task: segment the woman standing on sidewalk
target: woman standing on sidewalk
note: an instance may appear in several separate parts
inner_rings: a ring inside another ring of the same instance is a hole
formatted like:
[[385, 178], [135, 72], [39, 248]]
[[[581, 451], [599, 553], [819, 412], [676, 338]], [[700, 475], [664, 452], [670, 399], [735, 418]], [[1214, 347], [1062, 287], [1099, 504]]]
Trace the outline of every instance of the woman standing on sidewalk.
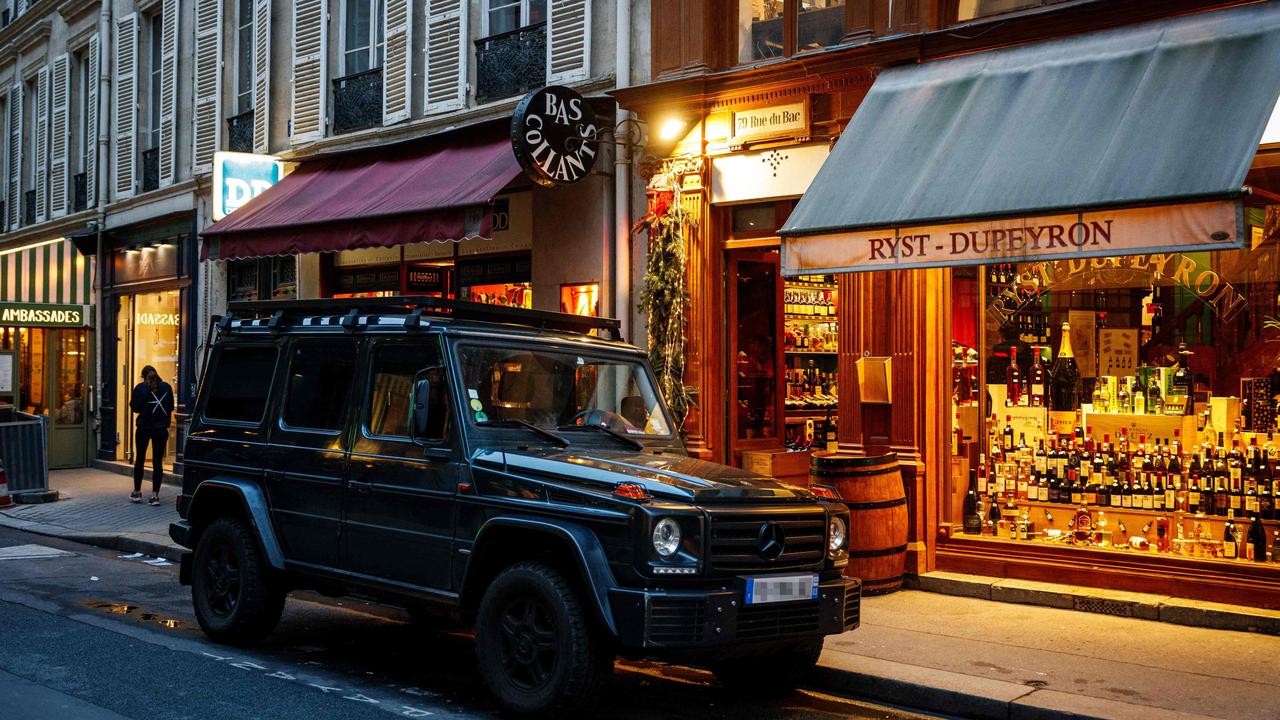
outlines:
[[154, 368], [149, 365], [143, 368], [141, 374], [143, 381], [133, 388], [130, 406], [132, 411], [137, 414], [135, 437], [134, 478], [134, 490], [130, 497], [131, 502], [138, 503], [142, 502], [141, 486], [144, 473], [147, 445], [151, 444], [153, 469], [152, 494], [148, 502], [153, 506], [160, 505], [159, 493], [163, 475], [163, 462], [174, 403], [172, 388], [160, 378]]

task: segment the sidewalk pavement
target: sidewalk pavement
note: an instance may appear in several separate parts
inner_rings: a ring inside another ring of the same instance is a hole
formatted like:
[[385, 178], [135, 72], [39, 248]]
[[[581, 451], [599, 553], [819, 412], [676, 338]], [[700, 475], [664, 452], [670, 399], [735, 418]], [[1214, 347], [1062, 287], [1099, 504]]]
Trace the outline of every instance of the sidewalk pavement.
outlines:
[[[128, 502], [128, 496], [132, 489], [132, 479], [115, 473], [91, 468], [49, 472], [49, 487], [59, 492], [60, 499], [54, 502], [39, 504], [22, 504], [0, 511], [0, 526], [19, 529], [42, 535], [59, 537], [128, 552], [139, 552], [176, 561], [182, 549], [169, 539], [168, 524], [177, 519], [175, 489], [167, 484], [161, 488], [161, 505], [156, 507]], [[144, 488], [144, 498], [150, 495], [149, 475]]]
[[[1107, 604], [1074, 602], [1054, 608], [1036, 604], [1035, 596], [1079, 598], [1090, 590], [1042, 584], [1032, 595], [989, 591], [979, 598], [912, 590], [863, 599], [861, 628], [827, 640], [821, 663], [808, 685], [815, 690], [850, 695], [951, 716], [1014, 720], [1050, 718], [1243, 718], [1280, 720], [1280, 638], [1260, 632], [1241, 632], [1065, 609]], [[113, 473], [90, 469], [51, 472], [50, 484], [64, 498], [51, 504], [17, 506], [0, 512], [0, 525], [175, 560], [181, 550], [167, 536], [168, 523], [176, 517], [173, 488], [164, 487], [160, 508], [128, 503], [129, 480]], [[1280, 613], [1224, 606], [1236, 615], [1255, 615], [1270, 624], [1280, 620]], [[922, 580], [921, 586], [956, 586], [963, 577]], [[1109, 591], [1098, 590], [1098, 597], [1114, 603]], [[973, 578], [969, 589], [993, 580]]]

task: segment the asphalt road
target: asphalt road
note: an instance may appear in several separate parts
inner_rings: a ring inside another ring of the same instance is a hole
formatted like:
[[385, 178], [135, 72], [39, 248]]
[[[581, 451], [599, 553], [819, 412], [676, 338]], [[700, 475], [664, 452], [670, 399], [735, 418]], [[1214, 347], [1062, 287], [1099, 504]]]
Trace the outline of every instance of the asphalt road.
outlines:
[[[247, 651], [208, 642], [191, 616], [189, 590], [177, 584], [177, 565], [155, 565], [153, 560], [0, 528], [0, 706], [5, 720], [121, 720], [348, 719], [398, 717], [482, 718], [500, 716], [481, 690], [475, 670], [472, 639], [464, 632], [417, 627], [398, 609], [352, 600], [334, 600], [300, 592], [290, 596], [281, 625], [265, 645]], [[919, 716], [896, 709], [804, 691], [779, 699], [744, 698], [721, 689], [705, 671], [653, 663], [619, 663], [608, 697], [597, 715], [603, 718], [747, 719], [910, 718]]]

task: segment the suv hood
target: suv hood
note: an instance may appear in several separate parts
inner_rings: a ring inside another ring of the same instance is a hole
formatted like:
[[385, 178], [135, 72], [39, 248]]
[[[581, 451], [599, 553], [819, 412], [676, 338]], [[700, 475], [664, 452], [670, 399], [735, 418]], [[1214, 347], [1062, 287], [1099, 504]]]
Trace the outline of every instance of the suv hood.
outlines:
[[783, 484], [770, 477], [728, 466], [678, 455], [600, 451], [584, 452], [572, 450], [487, 450], [479, 450], [473, 459], [476, 465], [534, 477], [552, 476], [559, 481], [575, 482], [609, 492], [620, 482], [634, 482], [645, 486], [654, 497], [699, 502], [753, 501], [812, 502], [817, 498], [805, 488]]

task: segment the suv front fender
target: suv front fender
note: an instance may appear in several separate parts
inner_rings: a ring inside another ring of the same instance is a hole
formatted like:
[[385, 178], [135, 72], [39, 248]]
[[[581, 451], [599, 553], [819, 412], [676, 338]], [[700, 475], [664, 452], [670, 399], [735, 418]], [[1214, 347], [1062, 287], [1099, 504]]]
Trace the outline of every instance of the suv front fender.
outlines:
[[235, 477], [217, 476], [203, 481], [198, 485], [188, 506], [186, 518], [191, 528], [191, 549], [195, 547], [204, 528], [214, 519], [225, 512], [228, 505], [237, 506], [250, 525], [270, 566], [277, 570], [284, 570], [284, 553], [270, 521], [269, 506], [262, 488], [250, 480]]
[[513, 533], [527, 537], [532, 534], [555, 542], [571, 554], [583, 586], [586, 597], [597, 618], [610, 633], [616, 636], [617, 630], [609, 600], [609, 591], [617, 585], [603, 548], [595, 533], [586, 527], [572, 522], [560, 521], [552, 522], [535, 518], [505, 516], [489, 519], [480, 529], [474, 542], [463, 580], [463, 604], [476, 607], [489, 581], [504, 567], [511, 564], [508, 560], [523, 559], [511, 556], [512, 546], [499, 540]]

